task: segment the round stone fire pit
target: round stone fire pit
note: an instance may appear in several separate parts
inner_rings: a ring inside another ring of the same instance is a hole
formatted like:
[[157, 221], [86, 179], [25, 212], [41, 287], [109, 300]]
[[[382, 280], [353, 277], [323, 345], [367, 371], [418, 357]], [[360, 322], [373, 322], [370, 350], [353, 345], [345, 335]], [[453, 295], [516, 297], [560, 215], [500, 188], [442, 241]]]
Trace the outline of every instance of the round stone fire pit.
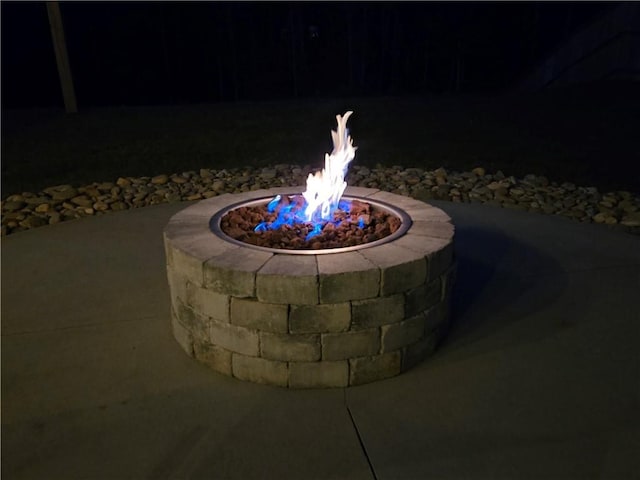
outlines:
[[317, 250], [291, 250], [257, 247], [228, 238], [218, 227], [221, 216], [239, 205], [274, 196], [299, 193], [292, 187], [217, 196], [192, 205], [172, 217], [164, 231], [168, 278], [171, 296], [173, 333], [178, 342], [189, 355], [216, 371], [243, 380], [294, 388], [341, 387], [366, 383], [397, 375], [415, 365], [432, 352], [446, 326], [449, 300], [455, 269], [453, 262], [453, 224], [442, 210], [410, 198], [373, 189], [348, 187], [345, 195], [391, 211], [402, 219], [401, 232], [378, 241], [353, 247]]

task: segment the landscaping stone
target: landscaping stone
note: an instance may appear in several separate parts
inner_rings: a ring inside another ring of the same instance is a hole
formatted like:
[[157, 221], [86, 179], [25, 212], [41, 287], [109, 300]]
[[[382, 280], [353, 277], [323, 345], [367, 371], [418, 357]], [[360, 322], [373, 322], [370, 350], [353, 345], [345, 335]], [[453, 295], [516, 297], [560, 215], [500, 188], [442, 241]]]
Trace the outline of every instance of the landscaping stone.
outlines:
[[[618, 191], [602, 193], [592, 186], [578, 186], [569, 182], [560, 184], [543, 176], [528, 174], [520, 179], [497, 172], [493, 173], [480, 166], [469, 172], [447, 171], [441, 168], [431, 171], [417, 168], [387, 167], [369, 167], [352, 165], [347, 176], [348, 187], [346, 194], [358, 195], [357, 188], [373, 187], [379, 191], [398, 192], [423, 200], [431, 198], [462, 202], [479, 202], [493, 204], [505, 208], [511, 208], [546, 214], [562, 215], [575, 221], [599, 223], [610, 228], [622, 229], [631, 233], [640, 233], [640, 225], [636, 218], [627, 218], [629, 214], [640, 210], [640, 197], [637, 192]], [[24, 192], [7, 196], [1, 206], [2, 215], [23, 210], [29, 218], [41, 204], [51, 204], [50, 209], [62, 214], [61, 202], [69, 201], [83, 194], [92, 200], [92, 205], [80, 205], [98, 212], [109, 212], [168, 202], [196, 200], [200, 198], [209, 198], [225, 192], [232, 193], [289, 186], [304, 185], [307, 174], [317, 169], [310, 166], [282, 165], [275, 167], [247, 167], [217, 170], [201, 169], [199, 173], [189, 172], [162, 174], [152, 177], [120, 177], [114, 182], [95, 183], [83, 186], [60, 185], [46, 188], [37, 193]], [[40, 226], [40, 222], [36, 221], [19, 226], [18, 222], [4, 224], [3, 235]], [[431, 220], [425, 211], [414, 217], [414, 221]], [[61, 215], [60, 221], [75, 219], [81, 215]]]

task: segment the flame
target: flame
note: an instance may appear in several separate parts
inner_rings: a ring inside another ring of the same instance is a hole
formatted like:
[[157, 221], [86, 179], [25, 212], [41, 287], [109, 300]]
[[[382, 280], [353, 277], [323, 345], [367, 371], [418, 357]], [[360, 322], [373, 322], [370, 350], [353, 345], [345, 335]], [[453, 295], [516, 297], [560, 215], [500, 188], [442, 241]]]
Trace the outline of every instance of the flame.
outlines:
[[302, 194], [306, 201], [305, 216], [307, 221], [330, 220], [333, 212], [337, 207], [347, 185], [345, 178], [349, 164], [354, 158], [356, 149], [346, 127], [346, 122], [353, 112], [348, 110], [342, 117], [339, 113], [336, 117], [338, 126], [337, 131], [331, 131], [334, 148], [331, 154], [325, 154], [325, 166], [323, 170], [309, 175], [307, 179], [307, 189]]
[[[267, 208], [270, 213], [277, 212], [279, 217], [271, 223], [263, 222], [256, 226], [255, 231], [263, 231], [269, 229], [276, 229], [285, 224], [292, 225], [304, 223], [311, 223], [313, 227], [307, 236], [307, 240], [320, 233], [327, 222], [333, 221], [333, 215], [337, 208], [346, 212], [350, 212], [350, 202], [340, 200], [347, 186], [345, 179], [350, 162], [354, 159], [356, 148], [346, 126], [346, 122], [353, 112], [348, 110], [344, 115], [336, 115], [338, 125], [337, 130], [331, 132], [333, 144], [333, 151], [329, 154], [325, 154], [325, 165], [322, 170], [308, 176], [306, 183], [306, 189], [302, 194], [304, 203], [286, 201], [279, 195], [269, 202]], [[361, 229], [362, 220], [358, 224]]]

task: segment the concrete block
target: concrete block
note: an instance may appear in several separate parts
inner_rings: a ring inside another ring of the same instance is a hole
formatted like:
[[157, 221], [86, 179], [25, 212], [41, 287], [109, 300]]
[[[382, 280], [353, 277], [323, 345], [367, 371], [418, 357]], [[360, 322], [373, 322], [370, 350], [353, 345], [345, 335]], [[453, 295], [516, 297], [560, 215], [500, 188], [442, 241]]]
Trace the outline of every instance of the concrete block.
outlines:
[[448, 305], [444, 302], [440, 302], [425, 312], [425, 330], [427, 334], [443, 326], [447, 322], [448, 318]]
[[193, 338], [190, 331], [178, 321], [177, 317], [172, 311], [171, 318], [171, 322], [172, 332], [174, 337], [180, 346], [189, 356], [194, 357]]
[[203, 261], [193, 257], [181, 250], [175, 248], [171, 245], [170, 250], [170, 262], [169, 264], [177, 274], [185, 278], [189, 278], [195, 285], [202, 286], [204, 283], [204, 278]]
[[182, 242], [189, 243], [195, 237], [212, 234], [209, 228], [208, 219], [195, 216], [188, 213], [189, 207], [172, 216], [169, 222], [163, 230], [163, 235], [165, 242], [170, 243], [175, 247]]
[[238, 297], [255, 297], [255, 283], [256, 273], [274, 254], [242, 247], [236, 247], [225, 254], [213, 257], [204, 263], [204, 286], [210, 290]]
[[441, 296], [442, 300], [448, 302], [452, 293], [453, 289], [455, 285], [457, 273], [457, 262], [453, 261], [455, 262], [446, 270], [442, 274], [440, 278], [442, 287], [441, 292]]
[[451, 240], [453, 237], [455, 232], [455, 228], [453, 224], [446, 222], [416, 220], [412, 222], [412, 225], [405, 235], [414, 235], [438, 238], [446, 240]]
[[[166, 249], [171, 251], [167, 258], [176, 271], [191, 279], [199, 285], [204, 285], [204, 272], [203, 265], [209, 259], [218, 255], [222, 255], [230, 249], [238, 247], [221, 239], [208, 230], [202, 230], [200, 224], [194, 225], [192, 230], [192, 224], [184, 224], [180, 222], [175, 222], [171, 220], [165, 229], [165, 240], [171, 244]], [[173, 229], [178, 232], [172, 238], [167, 237]], [[208, 228], [208, 223], [202, 218], [200, 221]], [[190, 235], [191, 231], [196, 232]]]
[[211, 321], [209, 328], [209, 342], [214, 345], [220, 346], [228, 350], [250, 356], [259, 356], [259, 336], [257, 332], [229, 324], [215, 321]]
[[314, 305], [318, 303], [318, 275], [315, 255], [304, 256], [298, 255], [276, 254], [257, 272], [256, 283], [256, 294], [259, 301], [270, 303], [309, 304]]
[[230, 204], [235, 197], [230, 194], [224, 194], [198, 201], [192, 205], [182, 210], [171, 219], [181, 219], [185, 217], [204, 217], [208, 222], [211, 217], [221, 209]]
[[208, 327], [209, 320], [205, 317], [201, 316], [190, 307], [177, 299], [173, 306], [177, 320], [185, 329], [189, 331], [194, 340], [207, 340], [209, 336], [209, 325]]
[[425, 335], [425, 315], [422, 313], [413, 317], [398, 323], [390, 325], [381, 326], [381, 351], [384, 353], [398, 350], [417, 341]]
[[288, 382], [288, 367], [286, 362], [280, 362], [261, 358], [242, 355], [237, 353], [232, 353], [232, 370], [233, 376], [241, 380], [259, 383], [286, 387]]
[[320, 288], [319, 293], [320, 303], [337, 303], [375, 297], [379, 294], [380, 276], [380, 271], [378, 267], [357, 252], [348, 252], [329, 255], [318, 255], [317, 258]]
[[173, 265], [173, 244], [172, 246], [171, 242], [170, 238], [169, 240], [163, 230], [163, 243], [165, 254], [165, 263], [168, 267], [169, 266]]
[[344, 387], [348, 386], [349, 376], [349, 371], [348, 360], [342, 361], [301, 362], [291, 362], [289, 365], [289, 387], [296, 388], [321, 388]]
[[410, 215], [413, 221], [447, 222], [451, 222], [451, 218], [442, 210], [438, 208], [421, 202], [423, 206], [410, 206], [404, 209], [406, 213]]
[[187, 287], [190, 282], [188, 278], [176, 272], [172, 266], [168, 265], [167, 268], [167, 276], [169, 287], [172, 303], [173, 303], [175, 299], [179, 299], [183, 302], [187, 302], [188, 296], [187, 292], [188, 288]]
[[284, 304], [274, 304], [258, 302], [257, 300], [231, 297], [231, 307], [230, 320], [232, 324], [251, 329], [269, 332], [275, 332], [286, 333], [288, 330], [288, 305]]
[[435, 208], [413, 198], [399, 195], [384, 191], [380, 191], [368, 196], [368, 198], [388, 203], [406, 211], [409, 209], [430, 209]]
[[273, 360], [311, 362], [319, 360], [321, 355], [320, 338], [320, 334], [301, 334], [297, 335], [289, 334], [281, 334], [264, 332], [260, 332], [260, 349], [262, 357]]
[[431, 307], [441, 301], [442, 291], [441, 282], [439, 278], [427, 283], [423, 284], [416, 288], [410, 290], [405, 293], [405, 317], [411, 317], [423, 312]]
[[414, 367], [435, 351], [438, 343], [438, 337], [437, 332], [432, 332], [417, 342], [404, 348], [402, 352], [402, 370], [403, 372]]
[[[453, 263], [453, 244], [451, 241], [450, 243], [444, 244], [437, 250], [427, 256], [428, 260], [428, 274], [427, 276], [429, 282], [435, 279], [445, 272]], [[433, 241], [438, 241], [438, 239], [430, 239]]]
[[345, 190], [344, 195], [348, 196], [357, 197], [368, 197], [380, 191], [379, 189], [362, 187], [352, 186], [348, 186]]
[[390, 296], [352, 302], [351, 313], [351, 330], [360, 330], [401, 321], [405, 316], [404, 305], [405, 301], [402, 293]]
[[219, 346], [213, 345], [207, 342], [194, 342], [194, 350], [195, 358], [208, 367], [220, 373], [231, 376], [231, 352]]
[[395, 293], [403, 292], [409, 289], [414, 288], [424, 283], [426, 277], [427, 267], [425, 257], [419, 253], [399, 246], [395, 243], [385, 244], [372, 248], [362, 250], [358, 252], [381, 269], [381, 283], [380, 296], [386, 296]]
[[378, 354], [380, 350], [380, 332], [378, 328], [367, 329], [367, 330], [339, 333], [329, 333], [321, 335], [322, 351], [322, 360], [342, 360], [351, 358]]
[[229, 312], [230, 296], [209, 290], [190, 284], [187, 289], [187, 303], [198, 313], [204, 316], [210, 317], [221, 322], [229, 322], [230, 317]]
[[289, 331], [292, 333], [314, 333], [341, 332], [349, 329], [351, 322], [351, 305], [348, 301], [343, 303], [311, 305], [292, 305], [289, 315]]
[[397, 351], [380, 355], [349, 359], [350, 372], [349, 385], [356, 385], [363, 384], [398, 375], [401, 370], [401, 352]]

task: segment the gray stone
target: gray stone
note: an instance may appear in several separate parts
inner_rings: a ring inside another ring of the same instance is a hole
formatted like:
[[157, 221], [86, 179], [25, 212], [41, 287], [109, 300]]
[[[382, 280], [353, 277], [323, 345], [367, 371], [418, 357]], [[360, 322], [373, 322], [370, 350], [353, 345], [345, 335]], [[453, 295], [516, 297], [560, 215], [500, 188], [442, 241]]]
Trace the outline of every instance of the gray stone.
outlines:
[[180, 346], [189, 356], [194, 357], [193, 338], [191, 334], [190, 330], [180, 323], [176, 316], [172, 311], [171, 318], [171, 326], [173, 335], [177, 342]]
[[194, 342], [194, 355], [197, 360], [213, 370], [225, 375], [231, 376], [232, 372], [231, 365], [231, 352], [221, 347], [205, 342]]
[[221, 322], [229, 322], [230, 318], [229, 306], [230, 304], [230, 297], [198, 286], [190, 283], [187, 287], [187, 303], [198, 313]]
[[405, 317], [404, 306], [404, 297], [401, 293], [396, 295], [352, 302], [351, 319], [351, 328], [354, 330], [366, 329], [377, 326], [389, 324], [400, 321]]
[[404, 317], [412, 317], [426, 310], [439, 302], [442, 298], [442, 290], [441, 281], [439, 278], [410, 290], [405, 293], [405, 304]]
[[236, 247], [227, 251], [208, 260], [204, 264], [204, 283], [206, 288], [238, 297], [255, 297], [255, 284], [256, 272], [274, 255], [270, 253], [241, 247]]
[[349, 385], [358, 385], [372, 382], [378, 380], [395, 376], [401, 372], [401, 353], [400, 351], [380, 355], [349, 359], [350, 372]]
[[424, 336], [425, 330], [425, 316], [423, 312], [413, 317], [398, 323], [390, 325], [385, 325], [381, 327], [381, 345], [383, 353], [398, 350], [417, 341]]
[[425, 312], [425, 329], [426, 333], [431, 332], [441, 327], [447, 322], [448, 318], [448, 305], [444, 302], [440, 302]]
[[342, 360], [356, 357], [374, 355], [379, 353], [380, 349], [380, 332], [378, 328], [367, 329], [367, 330], [339, 333], [329, 333], [321, 335], [322, 351], [322, 360]]
[[273, 360], [310, 362], [319, 360], [321, 355], [320, 338], [319, 334], [280, 334], [274, 333], [260, 332], [260, 349], [262, 357]]
[[198, 313], [178, 299], [173, 299], [172, 304], [178, 322], [189, 331], [194, 340], [198, 340], [207, 341], [210, 335], [209, 326], [209, 320]]
[[348, 361], [342, 361], [301, 362], [291, 362], [289, 365], [289, 386], [295, 388], [318, 388], [347, 387], [349, 379], [349, 368]]
[[426, 259], [421, 254], [393, 244], [384, 244], [373, 248], [365, 249], [358, 252], [380, 268], [381, 272], [381, 282], [380, 295], [386, 296], [394, 293], [403, 292], [411, 288], [417, 287], [425, 281], [427, 268], [426, 265]]
[[428, 266], [427, 281], [430, 282], [436, 279], [448, 269], [453, 262], [453, 243], [451, 242], [442, 246], [442, 248], [433, 252], [427, 256], [428, 262]]
[[315, 256], [288, 255], [274, 255], [257, 273], [256, 282], [256, 292], [258, 300], [268, 303], [313, 304], [318, 304], [318, 277], [316, 260]]
[[210, 322], [209, 339], [210, 343], [224, 348], [233, 352], [239, 353], [250, 356], [259, 356], [259, 337], [257, 332], [229, 324], [212, 321]]
[[167, 265], [167, 276], [169, 287], [171, 299], [172, 303], [177, 299], [181, 300], [185, 304], [188, 300], [187, 287], [190, 283], [189, 279], [177, 273], [171, 266]]
[[230, 316], [232, 324], [256, 330], [280, 333], [287, 333], [288, 329], [288, 305], [284, 304], [273, 304], [260, 302], [254, 299], [250, 299], [231, 297], [231, 311]]
[[442, 288], [441, 299], [447, 301], [450, 297], [457, 278], [457, 262], [455, 262], [441, 275], [440, 279]]
[[292, 305], [289, 315], [289, 331], [292, 333], [314, 333], [341, 332], [349, 329], [351, 321], [351, 304], [347, 302], [335, 304], [303, 305]]
[[255, 357], [250, 357], [236, 353], [232, 353], [232, 370], [233, 376], [241, 380], [285, 387], [288, 385], [288, 367], [286, 362], [281, 362]]
[[318, 255], [317, 260], [320, 286], [319, 297], [320, 303], [338, 303], [351, 300], [356, 300], [375, 297], [379, 294], [380, 272], [378, 267], [357, 252], [350, 252], [330, 255]]
[[415, 220], [412, 224], [406, 235], [415, 235], [439, 238], [449, 240], [453, 238], [455, 230], [454, 225], [448, 222], [443, 222], [425, 221]]
[[438, 343], [438, 337], [437, 332], [432, 332], [413, 344], [408, 346], [403, 350], [401, 367], [403, 372], [408, 370], [418, 364], [435, 351]]

